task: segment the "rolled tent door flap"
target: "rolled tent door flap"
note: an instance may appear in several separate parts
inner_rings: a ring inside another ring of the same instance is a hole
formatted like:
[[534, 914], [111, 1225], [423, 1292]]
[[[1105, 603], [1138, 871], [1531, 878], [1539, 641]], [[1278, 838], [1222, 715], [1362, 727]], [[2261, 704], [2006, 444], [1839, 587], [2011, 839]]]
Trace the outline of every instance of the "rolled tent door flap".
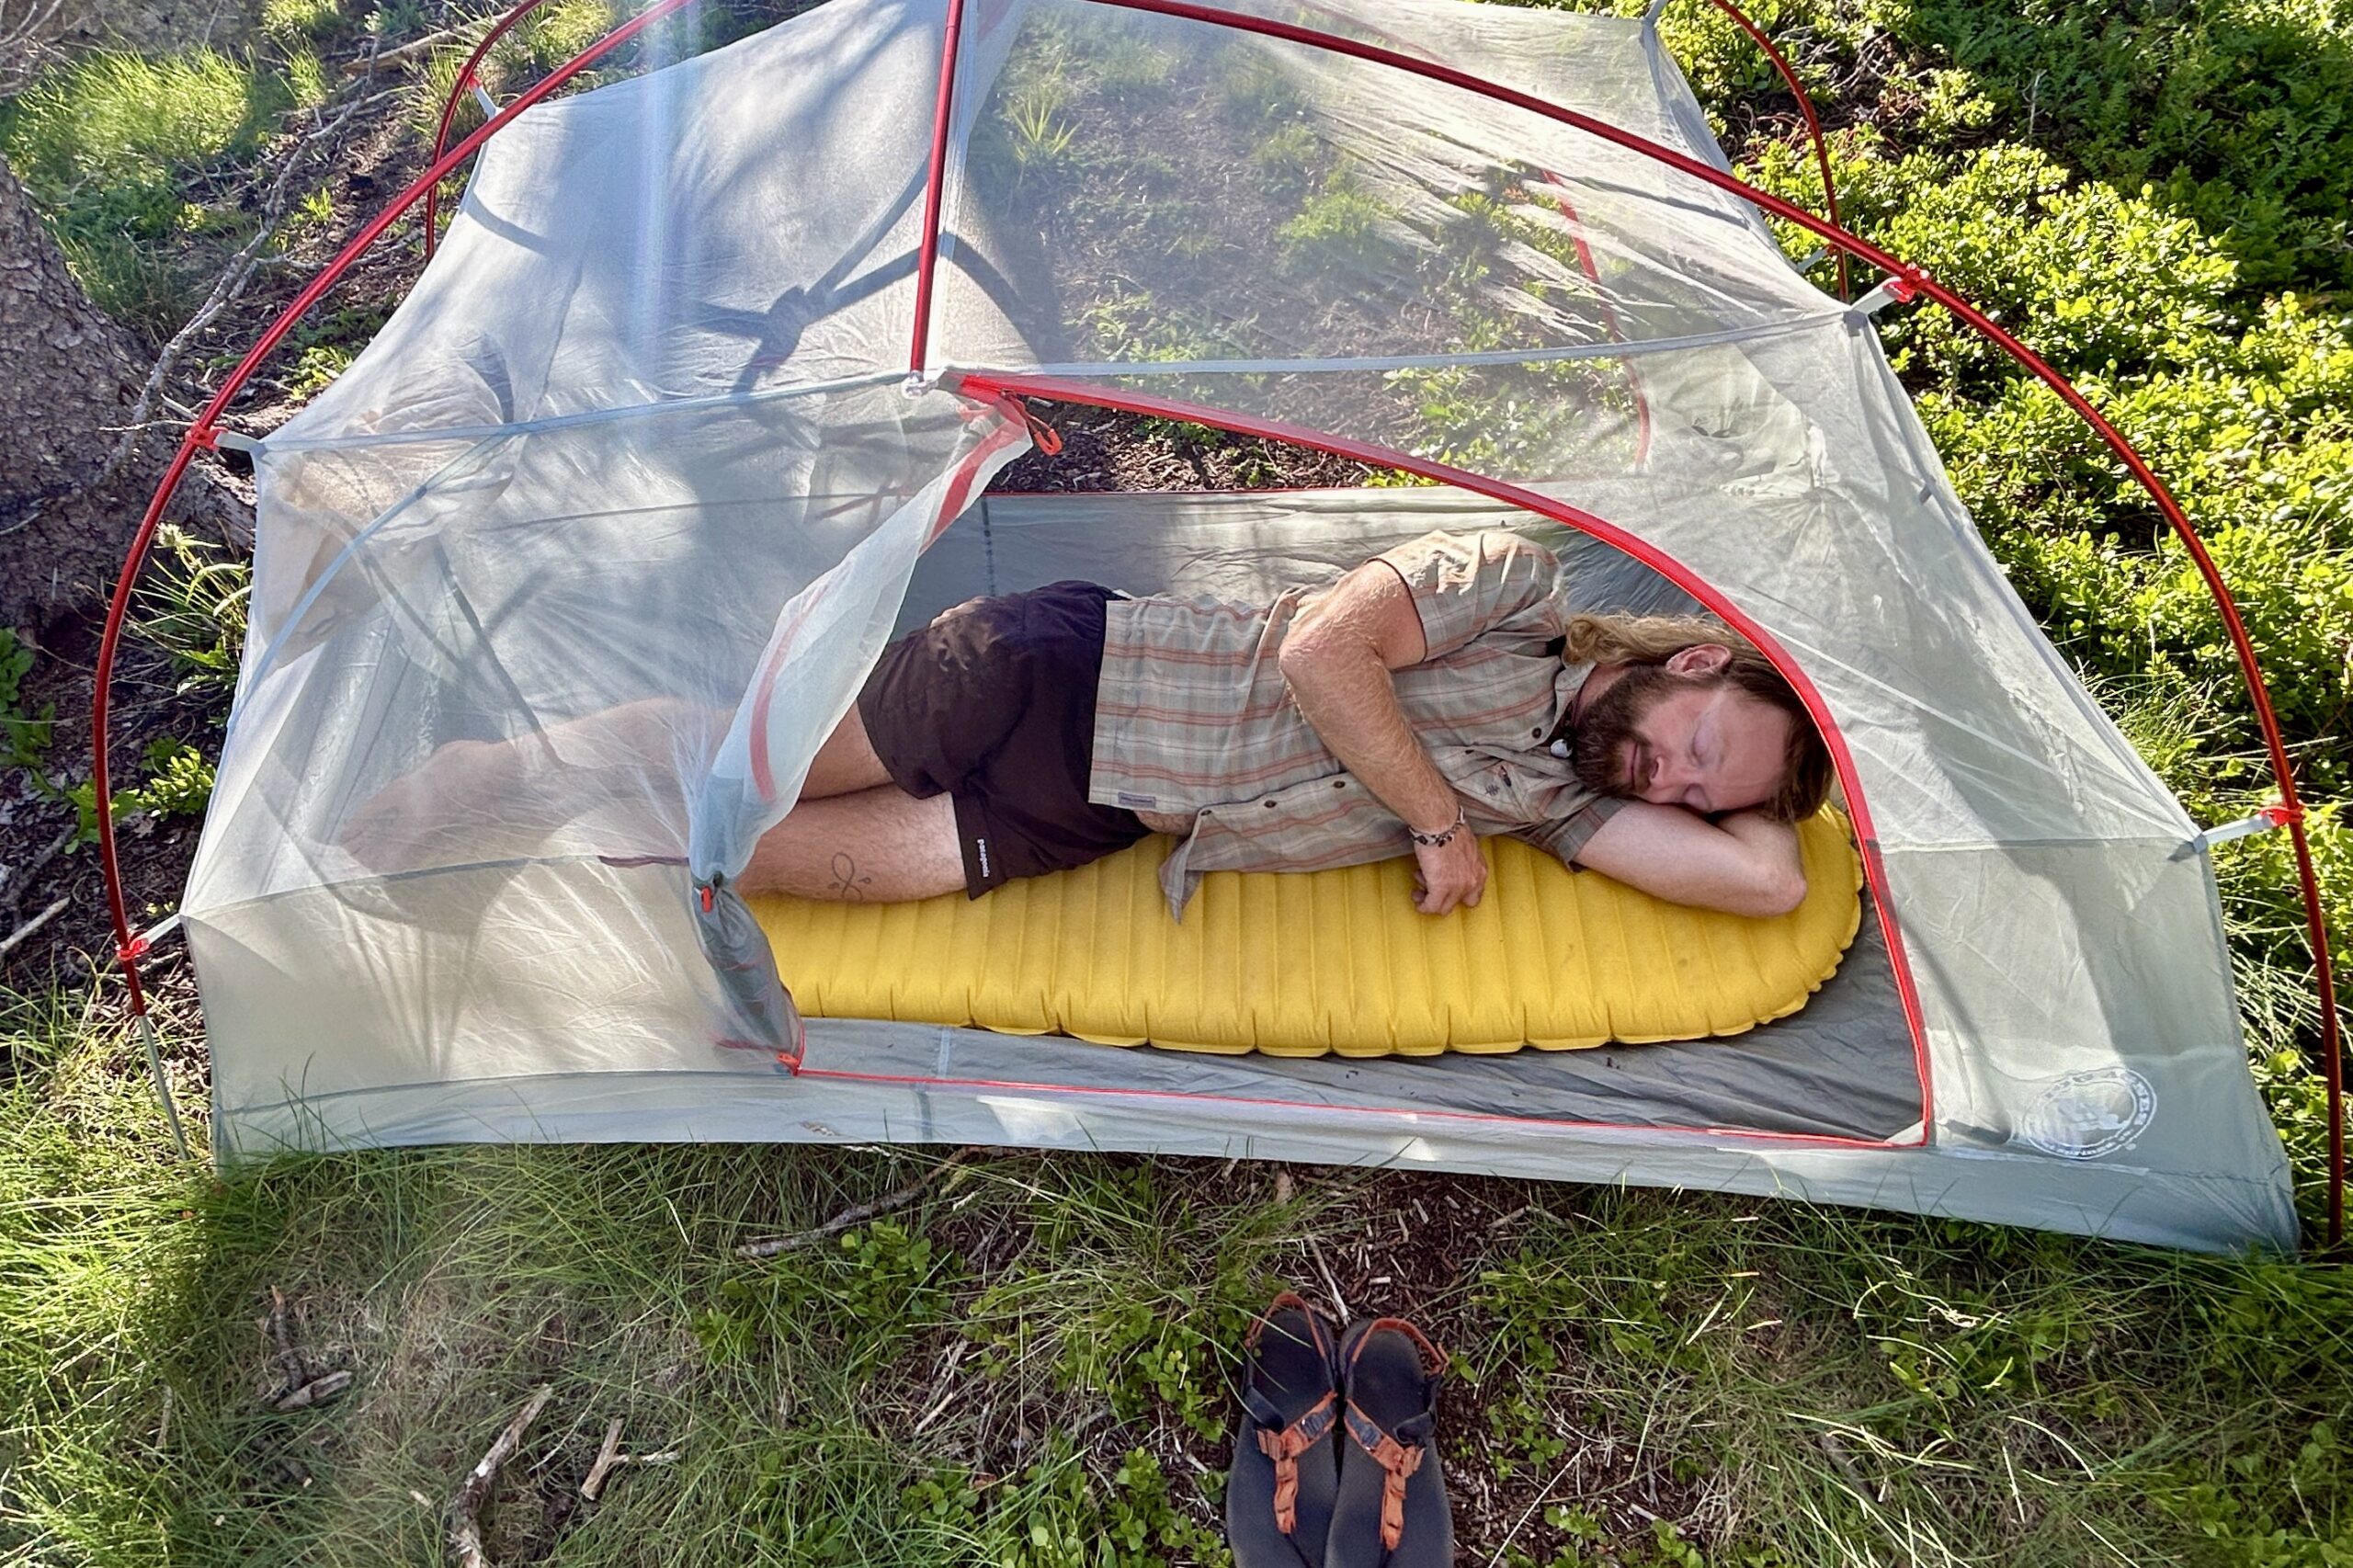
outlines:
[[744, 903], [738, 885], [761, 835], [780, 822], [796, 801], [815, 753], [851, 708], [860, 683], [890, 636], [918, 556], [1003, 467], [1029, 447], [1026, 423], [1006, 404], [974, 403], [935, 389], [914, 395], [956, 421], [938, 427], [954, 432], [944, 469], [785, 603], [689, 807], [688, 866], [698, 940], [734, 1006], [743, 1034], [729, 1042], [768, 1050], [797, 1066], [803, 1042], [800, 1017], [782, 984], [767, 938]]

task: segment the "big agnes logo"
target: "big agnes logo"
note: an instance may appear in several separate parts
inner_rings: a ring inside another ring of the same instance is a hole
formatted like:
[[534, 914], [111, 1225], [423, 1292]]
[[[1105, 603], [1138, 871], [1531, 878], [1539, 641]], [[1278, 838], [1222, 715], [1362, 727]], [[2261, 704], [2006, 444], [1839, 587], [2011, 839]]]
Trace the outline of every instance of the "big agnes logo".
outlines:
[[2012, 1139], [2041, 1152], [2064, 1158], [2085, 1160], [2099, 1158], [2126, 1148], [2147, 1128], [2154, 1115], [2157, 1097], [2145, 1077], [2130, 1068], [2115, 1067], [2070, 1074], [2049, 1084], [2021, 1119]]

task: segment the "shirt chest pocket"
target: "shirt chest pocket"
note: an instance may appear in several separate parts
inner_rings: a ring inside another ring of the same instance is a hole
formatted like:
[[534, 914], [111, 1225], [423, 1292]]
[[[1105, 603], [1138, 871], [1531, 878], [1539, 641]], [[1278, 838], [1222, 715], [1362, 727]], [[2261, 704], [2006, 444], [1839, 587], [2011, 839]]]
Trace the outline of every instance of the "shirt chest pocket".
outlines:
[[1563, 782], [1552, 771], [1513, 761], [1487, 757], [1479, 760], [1470, 770], [1454, 778], [1455, 788], [1467, 799], [1482, 805], [1494, 816], [1513, 823], [1531, 824], [1544, 821], [1562, 812]]

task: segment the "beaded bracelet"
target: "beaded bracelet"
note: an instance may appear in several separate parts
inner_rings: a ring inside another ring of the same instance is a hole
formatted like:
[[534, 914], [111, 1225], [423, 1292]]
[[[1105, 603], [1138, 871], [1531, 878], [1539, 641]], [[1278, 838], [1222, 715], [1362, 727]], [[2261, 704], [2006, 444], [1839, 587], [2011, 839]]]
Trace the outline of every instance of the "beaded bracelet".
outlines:
[[1441, 832], [1427, 834], [1413, 830], [1407, 824], [1410, 837], [1417, 846], [1438, 847], [1449, 844], [1467, 824], [1467, 811], [1459, 804], [1455, 821]]

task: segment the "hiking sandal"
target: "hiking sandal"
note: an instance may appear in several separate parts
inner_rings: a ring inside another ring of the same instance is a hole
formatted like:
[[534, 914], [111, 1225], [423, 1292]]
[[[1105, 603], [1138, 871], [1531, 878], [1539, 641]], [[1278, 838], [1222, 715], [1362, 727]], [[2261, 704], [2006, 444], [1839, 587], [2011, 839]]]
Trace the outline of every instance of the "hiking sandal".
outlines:
[[1331, 1329], [1299, 1295], [1285, 1290], [1254, 1324], [1245, 1342], [1240, 1396], [1247, 1418], [1237, 1435], [1226, 1496], [1227, 1534], [1237, 1568], [1321, 1568], [1338, 1481], [1337, 1439], [1333, 1436], [1338, 1413]]
[[1347, 1443], [1342, 1452], [1338, 1494], [1324, 1560], [1328, 1568], [1446, 1568], [1453, 1560], [1450, 1506], [1432, 1437], [1445, 1358], [1418, 1329], [1402, 1319], [1381, 1318], [1352, 1325], [1341, 1343], [1339, 1358]]

